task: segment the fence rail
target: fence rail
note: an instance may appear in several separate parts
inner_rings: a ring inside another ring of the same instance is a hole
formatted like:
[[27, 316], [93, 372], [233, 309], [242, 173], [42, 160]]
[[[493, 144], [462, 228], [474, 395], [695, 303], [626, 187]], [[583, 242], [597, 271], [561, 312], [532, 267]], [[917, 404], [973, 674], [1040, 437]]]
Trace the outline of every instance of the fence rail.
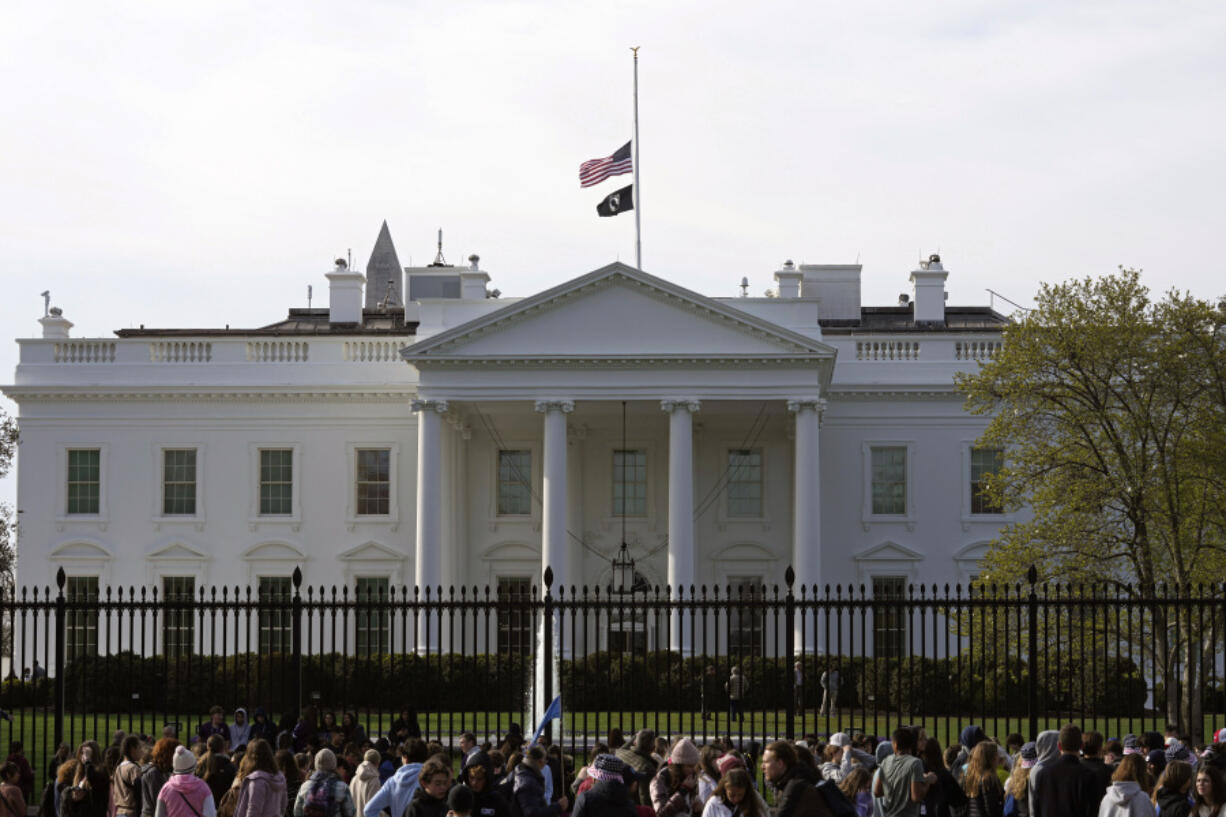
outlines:
[[1176, 723], [1197, 737], [1226, 712], [1226, 586], [1170, 587], [1040, 584], [955, 587], [876, 582], [873, 587], [796, 587], [789, 567], [784, 587], [749, 584], [669, 590], [638, 585], [624, 593], [598, 587], [555, 587], [547, 569], [543, 589], [523, 580], [490, 588], [397, 588], [382, 580], [358, 580], [356, 588], [303, 586], [301, 572], [245, 588], [198, 588], [166, 578], [162, 587], [98, 587], [95, 579], [57, 575], [57, 587], [0, 592], [0, 645], [6, 673], [0, 703], [13, 720], [0, 723], [0, 739], [20, 739], [41, 757], [60, 743], [105, 736], [114, 728], [152, 734], [174, 721], [189, 735], [211, 706], [264, 708], [290, 722], [304, 706], [353, 714], [371, 736], [384, 735], [401, 710], [414, 709], [425, 736], [449, 743], [464, 730], [495, 737], [517, 722], [530, 729], [555, 693], [562, 696], [564, 717], [557, 725], [564, 745], [579, 753], [613, 727], [757, 740], [852, 728], [883, 736], [902, 723], [917, 723], [948, 744], [966, 723], [979, 722], [1000, 737], [1016, 731], [1032, 739], [1041, 727], [1071, 719], [1115, 736]]

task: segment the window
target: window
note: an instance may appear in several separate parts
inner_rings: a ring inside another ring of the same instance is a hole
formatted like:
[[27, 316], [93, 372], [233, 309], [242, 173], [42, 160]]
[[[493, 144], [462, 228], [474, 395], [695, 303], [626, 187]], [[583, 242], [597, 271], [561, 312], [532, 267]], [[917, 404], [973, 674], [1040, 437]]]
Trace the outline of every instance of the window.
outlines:
[[875, 657], [896, 658], [905, 656], [906, 642], [906, 620], [903, 606], [900, 602], [905, 598], [905, 577], [873, 577], [873, 647]]
[[98, 649], [98, 617], [99, 581], [98, 577], [69, 576], [67, 580], [65, 590], [68, 605], [65, 636], [66, 659], [71, 660], [81, 656], [97, 655]]
[[729, 517], [745, 517], [756, 518], [762, 516], [762, 462], [761, 451], [757, 449], [732, 449], [728, 453], [727, 513]]
[[197, 454], [196, 449], [164, 449], [163, 453], [162, 496], [162, 513], [167, 516], [176, 515], [194, 516], [196, 512], [196, 476]]
[[166, 605], [163, 622], [163, 638], [164, 654], [169, 657], [192, 655], [194, 642], [194, 618], [192, 604], [195, 596], [195, 578], [190, 576], [165, 576], [163, 580], [163, 599]]
[[759, 656], [764, 655], [765, 610], [761, 603], [764, 599], [764, 588], [762, 576], [729, 576], [729, 589], [728, 652], [730, 657], [738, 657], [750, 655]]
[[891, 446], [871, 448], [871, 472], [872, 514], [877, 515], [903, 515], [907, 514], [906, 499], [906, 464], [907, 451], [904, 446]]
[[259, 515], [291, 515], [293, 511], [293, 449], [260, 449], [259, 456], [260, 482], [259, 487]]
[[534, 648], [534, 635], [531, 588], [531, 579], [527, 577], [498, 577], [498, 652], [505, 655], [529, 655]]
[[358, 657], [366, 657], [387, 653], [390, 637], [390, 609], [386, 606], [389, 600], [390, 580], [385, 577], [358, 577], [356, 581], [356, 599], [358, 606], [356, 616], [356, 648]]
[[358, 515], [390, 515], [390, 449], [356, 449], [356, 511]]
[[970, 454], [970, 494], [972, 514], [1002, 514], [1004, 509], [985, 494], [985, 480], [988, 475], [996, 473], [1003, 464], [1003, 453], [1000, 449], [972, 448]]
[[101, 449], [68, 449], [67, 454], [67, 514], [100, 514], [100, 481]]
[[260, 605], [259, 620], [259, 650], [262, 655], [273, 653], [289, 653], [292, 648], [292, 611], [290, 607], [292, 596], [291, 581], [290, 577], [260, 577], [258, 581], [258, 600]]
[[500, 450], [498, 456], [498, 484], [497, 511], [498, 515], [529, 515], [531, 511], [531, 452], [527, 450]]
[[646, 516], [647, 492], [646, 452], [642, 450], [614, 450], [613, 455], [613, 516]]

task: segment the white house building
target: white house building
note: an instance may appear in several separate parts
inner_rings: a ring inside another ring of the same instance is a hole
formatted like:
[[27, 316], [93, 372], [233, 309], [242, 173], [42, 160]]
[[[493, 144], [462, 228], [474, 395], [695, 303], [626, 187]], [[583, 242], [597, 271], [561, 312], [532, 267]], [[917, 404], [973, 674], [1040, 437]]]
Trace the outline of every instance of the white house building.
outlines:
[[948, 306], [945, 271], [936, 255], [908, 274], [912, 293], [893, 306], [862, 306], [860, 265], [785, 265], [775, 273], [776, 297], [711, 298], [616, 262], [526, 298], [491, 297], [488, 274], [477, 266], [402, 268], [385, 223], [364, 275], [340, 264], [328, 274], [329, 308], [291, 309], [287, 318], [258, 329], [129, 329], [112, 338], [73, 338], [69, 320], [54, 309], [41, 319], [42, 337], [20, 339], [20, 363], [5, 393], [20, 406], [18, 584], [44, 586], [64, 567], [72, 592], [88, 594], [108, 585], [152, 585], [173, 596], [211, 585], [246, 585], [280, 593], [297, 565], [308, 582], [370, 590], [391, 585], [488, 585], [515, 594], [538, 582], [547, 564], [563, 585], [606, 584], [624, 538], [642, 580], [652, 585], [774, 584], [793, 565], [798, 585], [863, 584], [877, 595], [897, 593], [906, 582], [967, 582], [1005, 517], [977, 494], [976, 483], [999, 457], [974, 445], [987, 420], [966, 414], [952, 378], [997, 351], [1006, 318], [986, 307]]

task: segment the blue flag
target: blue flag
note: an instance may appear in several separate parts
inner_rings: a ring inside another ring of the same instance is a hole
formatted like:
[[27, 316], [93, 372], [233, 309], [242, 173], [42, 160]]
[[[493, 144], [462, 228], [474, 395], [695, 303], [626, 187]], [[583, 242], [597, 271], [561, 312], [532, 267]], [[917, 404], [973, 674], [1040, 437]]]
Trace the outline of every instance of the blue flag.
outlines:
[[560, 718], [562, 714], [561, 696], [555, 697], [546, 710], [538, 727], [533, 736], [531, 743], [535, 744], [543, 732], [548, 722], [556, 718]]

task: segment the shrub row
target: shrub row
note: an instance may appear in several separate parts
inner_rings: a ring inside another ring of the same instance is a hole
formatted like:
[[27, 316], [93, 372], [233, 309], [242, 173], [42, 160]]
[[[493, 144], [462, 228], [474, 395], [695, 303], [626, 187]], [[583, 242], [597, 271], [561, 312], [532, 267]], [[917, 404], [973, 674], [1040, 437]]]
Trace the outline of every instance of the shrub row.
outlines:
[[[122, 654], [76, 658], [65, 669], [66, 692], [70, 707], [122, 712], [131, 709], [202, 710], [215, 702], [225, 707], [262, 705], [274, 712], [292, 710], [297, 689], [289, 656], [249, 654], [171, 658]], [[408, 704], [423, 712], [459, 709], [518, 710], [532, 686], [529, 656], [396, 655], [359, 658], [331, 655], [303, 657], [303, 689], [334, 705], [393, 710]], [[968, 658], [823, 658], [808, 661], [801, 694], [808, 707], [816, 707], [821, 700], [820, 673], [825, 666], [839, 666], [839, 707], [946, 715], [985, 712], [1001, 716], [1025, 714], [1028, 697], [1028, 671], [1025, 663]], [[662, 651], [631, 656], [602, 652], [560, 664], [563, 701], [570, 712], [630, 709], [694, 711], [706, 692], [708, 709], [724, 709], [731, 659], [688, 658]], [[1148, 689], [1139, 669], [1126, 659], [1099, 659], [1092, 667], [1064, 658], [1040, 663], [1039, 707], [1045, 711], [1086, 711], [1105, 716], [1135, 714], [1144, 707]], [[749, 684], [743, 703], [748, 709], [782, 709], [792, 692], [793, 674], [784, 658], [748, 658], [738, 661]], [[0, 707], [51, 706], [55, 682], [42, 679], [32, 682], [6, 681], [0, 689]], [[704, 682], [706, 666], [714, 665], [717, 674]]]

